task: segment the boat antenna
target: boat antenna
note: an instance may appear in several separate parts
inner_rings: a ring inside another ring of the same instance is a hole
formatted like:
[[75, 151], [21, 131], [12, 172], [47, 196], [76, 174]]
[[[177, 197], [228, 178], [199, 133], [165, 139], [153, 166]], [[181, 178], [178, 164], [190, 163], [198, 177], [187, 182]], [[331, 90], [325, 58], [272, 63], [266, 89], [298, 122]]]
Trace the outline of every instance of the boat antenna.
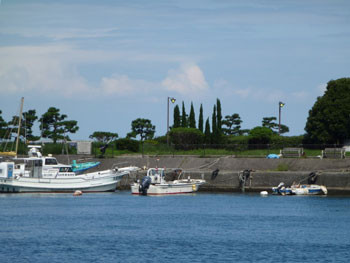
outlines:
[[18, 149], [19, 139], [20, 135], [21, 123], [22, 117], [23, 105], [24, 101], [24, 97], [22, 97], [21, 100], [21, 104], [19, 116], [19, 121], [17, 134], [16, 145], [15, 152], [17, 157]]

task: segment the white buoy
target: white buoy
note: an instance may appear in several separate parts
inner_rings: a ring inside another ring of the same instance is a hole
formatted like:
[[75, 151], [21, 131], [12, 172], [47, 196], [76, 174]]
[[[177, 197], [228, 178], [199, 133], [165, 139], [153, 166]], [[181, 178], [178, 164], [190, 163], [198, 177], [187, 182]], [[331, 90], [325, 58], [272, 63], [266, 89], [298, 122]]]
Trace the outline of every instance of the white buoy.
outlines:
[[268, 192], [266, 191], [262, 191], [261, 190], [260, 195], [265, 196], [269, 195], [268, 194]]
[[82, 195], [82, 191], [78, 190], [76, 190], [73, 195], [74, 196], [78, 196]]

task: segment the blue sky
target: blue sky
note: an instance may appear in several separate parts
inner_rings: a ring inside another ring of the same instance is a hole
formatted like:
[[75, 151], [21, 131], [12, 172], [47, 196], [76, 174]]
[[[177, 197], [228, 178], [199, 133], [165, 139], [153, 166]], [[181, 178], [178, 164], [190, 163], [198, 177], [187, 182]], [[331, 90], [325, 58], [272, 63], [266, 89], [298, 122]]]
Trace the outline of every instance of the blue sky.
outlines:
[[[329, 80], [349, 76], [350, 62], [350, 2], [346, 0], [275, 1], [239, 0], [133, 1], [100, 1], [78, 0], [60, 1], [2, 0], [0, 6], [0, 108], [6, 121], [18, 112], [20, 97], [25, 97], [24, 110], [36, 109], [38, 115], [42, 115], [51, 106], [57, 107], [71, 119], [78, 121], [79, 131], [71, 139], [86, 139], [95, 131], [117, 132], [122, 138], [130, 131], [131, 121], [139, 117], [150, 119], [156, 127], [156, 136], [164, 135], [166, 131], [167, 97], [175, 97], [180, 106], [183, 100], [188, 114], [192, 101], [198, 118], [200, 104], [203, 104], [205, 118], [210, 117], [217, 97], [221, 100], [223, 116], [240, 113], [243, 128], [248, 129], [261, 125], [262, 117], [278, 116], [278, 101], [287, 103], [282, 111], [282, 122], [290, 128], [289, 136], [303, 134], [308, 113], [318, 96], [322, 96]], [[171, 106], [170, 120], [172, 124], [173, 104]]]

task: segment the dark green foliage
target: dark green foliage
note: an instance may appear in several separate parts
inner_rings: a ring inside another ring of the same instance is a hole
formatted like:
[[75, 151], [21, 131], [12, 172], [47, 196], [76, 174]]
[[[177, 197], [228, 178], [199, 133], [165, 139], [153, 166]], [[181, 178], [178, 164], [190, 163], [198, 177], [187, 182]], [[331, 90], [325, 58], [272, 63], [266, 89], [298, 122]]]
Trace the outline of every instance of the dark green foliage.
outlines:
[[262, 144], [266, 145], [270, 143], [271, 138], [273, 135], [273, 131], [270, 129], [266, 127], [263, 127], [259, 126], [254, 128], [249, 132], [249, 144], [253, 144], [258, 145], [258, 144], [262, 145]]
[[71, 147], [69, 144], [67, 145], [59, 143], [60, 144], [49, 143], [47, 143], [43, 145], [42, 151], [43, 155], [54, 154], [58, 155], [59, 154], [67, 154], [67, 150], [68, 150], [68, 154], [76, 154], [77, 152], [77, 151], [76, 147]]
[[138, 152], [139, 150], [139, 141], [127, 138], [123, 138], [115, 141], [115, 145], [117, 150], [127, 150], [133, 152]]
[[216, 113], [217, 119], [217, 131], [218, 135], [221, 135], [222, 133], [222, 118], [221, 107], [221, 103], [219, 99], [217, 97], [217, 102], [216, 106], [217, 114]]
[[225, 116], [225, 118], [222, 122], [222, 124], [226, 126], [225, 128], [222, 128], [224, 134], [229, 135], [242, 135], [241, 126], [242, 121], [239, 115], [240, 114], [235, 113], [234, 114]]
[[185, 108], [184, 102], [182, 102], [182, 110], [181, 123], [181, 127], [185, 127], [184, 128], [188, 127], [187, 120], [187, 116]]
[[132, 131], [128, 134], [128, 137], [133, 137], [140, 136], [140, 140], [143, 141], [146, 139], [152, 139], [154, 135], [155, 131], [155, 127], [156, 126], [152, 125], [151, 120], [139, 118], [133, 121], [132, 122], [131, 127]]
[[[262, 121], [262, 126], [271, 129], [274, 133], [278, 134], [279, 128], [279, 124], [276, 122], [274, 122], [278, 119], [275, 117], [264, 117]], [[280, 130], [280, 134], [282, 134], [288, 132], [289, 132], [289, 130], [288, 126], [281, 124]]]
[[200, 107], [199, 118], [198, 124], [198, 128], [202, 133], [204, 129], [203, 123], [204, 125], [203, 120], [203, 108], [201, 103]]
[[40, 120], [41, 124], [40, 126], [42, 130], [42, 137], [52, 139], [54, 143], [55, 144], [59, 139], [63, 139], [65, 138], [67, 133], [75, 133], [79, 128], [77, 125], [77, 121], [64, 121], [67, 116], [67, 115], [58, 113], [60, 110], [56, 108], [52, 107], [50, 107], [46, 113], [42, 115], [41, 119]]
[[243, 151], [248, 149], [249, 140], [249, 136], [240, 136], [230, 135], [232, 136], [227, 136], [227, 139], [225, 145], [225, 149], [229, 150], [238, 151]]
[[170, 131], [170, 135], [171, 141], [175, 146], [178, 149], [191, 149], [198, 148], [200, 143], [202, 145], [204, 136], [202, 132], [195, 128], [175, 128]]
[[160, 137], [155, 137], [154, 140], [155, 141], [159, 144], [167, 144], [167, 136], [158, 136]]
[[34, 124], [34, 123], [38, 118], [36, 115], [36, 110], [32, 109], [34, 110], [28, 110], [27, 112], [23, 112], [23, 117], [21, 133], [22, 136], [26, 137], [27, 140], [31, 141], [35, 141], [40, 139], [40, 136], [34, 136], [32, 132], [32, 128]]
[[189, 118], [189, 128], [196, 128], [195, 112], [194, 111], [193, 103], [191, 101], [191, 106]]
[[270, 144], [270, 148], [277, 148], [281, 149], [287, 147], [302, 147], [303, 140], [304, 136], [303, 135], [297, 136], [289, 136], [291, 137], [274, 135], [271, 137]]
[[5, 122], [1, 115], [2, 113], [1, 109], [0, 112], [0, 142], [2, 139], [6, 139], [4, 138], [6, 133], [7, 127], [7, 122]]
[[350, 78], [342, 78], [337, 80], [333, 80], [328, 83], [325, 94], [321, 97], [318, 97], [315, 103], [309, 113], [305, 129], [307, 133], [304, 139], [309, 143], [331, 143], [340, 144], [350, 138]]
[[215, 104], [213, 108], [212, 119], [212, 144], [214, 144], [218, 143], [218, 136], [217, 123], [217, 119], [216, 106]]
[[89, 138], [94, 139], [98, 142], [104, 143], [105, 144], [115, 140], [118, 138], [118, 134], [116, 133], [106, 132], [100, 131], [96, 131], [91, 135], [90, 134]]
[[204, 139], [204, 143], [206, 144], [210, 144], [211, 142], [211, 136], [210, 127], [209, 118], [207, 118], [205, 126]]
[[173, 128], [176, 128], [181, 127], [181, 119], [179, 107], [177, 104], [174, 108], [174, 114], [173, 118], [174, 120]]

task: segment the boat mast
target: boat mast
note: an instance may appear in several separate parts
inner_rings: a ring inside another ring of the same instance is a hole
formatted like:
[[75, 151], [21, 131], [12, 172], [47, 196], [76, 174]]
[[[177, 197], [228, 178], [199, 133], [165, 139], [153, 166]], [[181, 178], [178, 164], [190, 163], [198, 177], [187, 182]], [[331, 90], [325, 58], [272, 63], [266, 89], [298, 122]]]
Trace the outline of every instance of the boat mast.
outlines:
[[16, 143], [16, 147], [15, 152], [17, 157], [18, 148], [20, 133], [21, 123], [22, 117], [23, 105], [24, 101], [24, 97], [21, 98], [21, 103], [19, 117], [19, 121], [17, 135]]

